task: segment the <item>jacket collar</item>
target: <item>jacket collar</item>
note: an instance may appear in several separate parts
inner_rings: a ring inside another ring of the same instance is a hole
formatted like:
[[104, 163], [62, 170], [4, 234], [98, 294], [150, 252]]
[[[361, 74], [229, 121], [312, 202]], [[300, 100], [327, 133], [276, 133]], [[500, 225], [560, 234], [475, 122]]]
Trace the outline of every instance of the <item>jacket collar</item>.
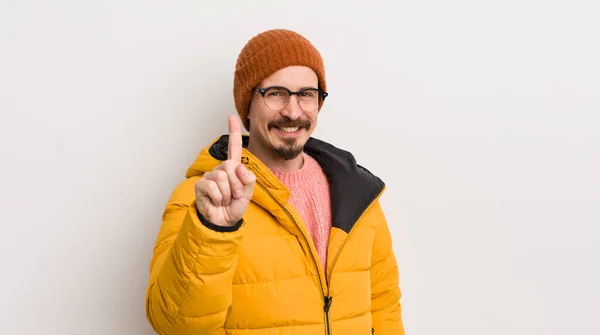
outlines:
[[[328, 180], [330, 189], [332, 212], [332, 226], [349, 233], [356, 222], [373, 201], [382, 193], [385, 188], [384, 182], [365, 168], [357, 163], [354, 157], [351, 153], [324, 141], [311, 137], [306, 144], [304, 150], [320, 164]], [[289, 190], [271, 173], [269, 169], [246, 149], [250, 139], [246, 134], [243, 138], [243, 161], [257, 176], [257, 182], [264, 186], [268, 192], [283, 203], [286, 203], [290, 195]], [[208, 153], [219, 162], [227, 159], [228, 141], [228, 135], [222, 135], [209, 146]]]

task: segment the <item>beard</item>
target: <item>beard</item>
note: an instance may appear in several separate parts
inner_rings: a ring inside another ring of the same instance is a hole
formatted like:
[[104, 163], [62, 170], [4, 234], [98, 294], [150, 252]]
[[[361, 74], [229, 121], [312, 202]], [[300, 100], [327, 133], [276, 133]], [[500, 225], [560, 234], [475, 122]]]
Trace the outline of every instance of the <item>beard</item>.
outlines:
[[303, 145], [296, 144], [296, 140], [286, 140], [283, 146], [272, 147], [272, 151], [280, 158], [285, 160], [289, 160], [293, 159], [297, 157], [302, 153], [304, 149]]
[[[283, 138], [283, 145], [270, 145], [272, 151], [280, 158], [285, 160], [289, 160], [293, 159], [297, 157], [303, 152], [304, 148], [304, 143], [298, 143], [297, 144], [298, 140], [294, 138]], [[305, 129], [307, 132], [311, 127], [311, 122], [308, 120], [292, 120], [286, 117], [282, 118], [282, 119], [270, 122], [268, 125], [268, 130], [270, 131], [274, 128], [297, 127], [301, 129]]]

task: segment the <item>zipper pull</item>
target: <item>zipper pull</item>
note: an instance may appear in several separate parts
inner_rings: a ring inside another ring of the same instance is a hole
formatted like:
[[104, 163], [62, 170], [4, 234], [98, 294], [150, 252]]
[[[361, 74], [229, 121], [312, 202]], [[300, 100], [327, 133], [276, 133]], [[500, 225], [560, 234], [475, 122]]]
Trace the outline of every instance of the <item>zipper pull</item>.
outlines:
[[324, 306], [324, 310], [325, 312], [329, 312], [332, 301], [332, 297], [326, 296], [324, 298], [325, 305]]

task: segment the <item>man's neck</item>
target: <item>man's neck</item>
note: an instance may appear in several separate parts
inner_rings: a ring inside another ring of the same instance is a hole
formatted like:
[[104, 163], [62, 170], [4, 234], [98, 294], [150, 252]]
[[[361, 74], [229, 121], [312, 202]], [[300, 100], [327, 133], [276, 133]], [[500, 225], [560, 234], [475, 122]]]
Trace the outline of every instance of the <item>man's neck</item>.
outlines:
[[253, 146], [251, 141], [248, 146], [248, 150], [270, 169], [279, 171], [284, 172], [293, 172], [298, 170], [302, 168], [304, 161], [302, 153], [296, 157], [290, 160], [285, 160], [279, 157], [275, 157], [272, 153], [267, 151], [260, 147]]

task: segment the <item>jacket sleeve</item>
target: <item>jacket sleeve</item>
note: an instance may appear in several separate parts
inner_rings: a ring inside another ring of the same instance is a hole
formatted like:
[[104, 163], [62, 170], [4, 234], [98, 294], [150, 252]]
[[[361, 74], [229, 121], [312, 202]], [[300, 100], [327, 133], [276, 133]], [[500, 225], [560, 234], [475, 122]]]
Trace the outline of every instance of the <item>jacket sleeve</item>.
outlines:
[[372, 295], [371, 299], [372, 303], [371, 309], [374, 334], [397, 335], [404, 335], [405, 333], [402, 317], [402, 310], [400, 302], [401, 295], [401, 291], [399, 287], [399, 273], [396, 258], [392, 246], [392, 240], [387, 222], [378, 200], [375, 204], [375, 214], [376, 218], [375, 227], [375, 238], [373, 248], [371, 271]]
[[223, 328], [232, 299], [232, 285], [234, 273], [237, 263], [237, 251], [245, 226], [243, 222], [229, 231], [219, 231], [209, 228], [210, 223], [203, 223], [196, 209], [194, 191], [195, 178], [186, 180], [177, 187], [170, 198], [164, 211], [162, 224], [159, 231], [150, 265], [150, 276], [145, 299], [147, 320], [159, 335], [224, 334]]

